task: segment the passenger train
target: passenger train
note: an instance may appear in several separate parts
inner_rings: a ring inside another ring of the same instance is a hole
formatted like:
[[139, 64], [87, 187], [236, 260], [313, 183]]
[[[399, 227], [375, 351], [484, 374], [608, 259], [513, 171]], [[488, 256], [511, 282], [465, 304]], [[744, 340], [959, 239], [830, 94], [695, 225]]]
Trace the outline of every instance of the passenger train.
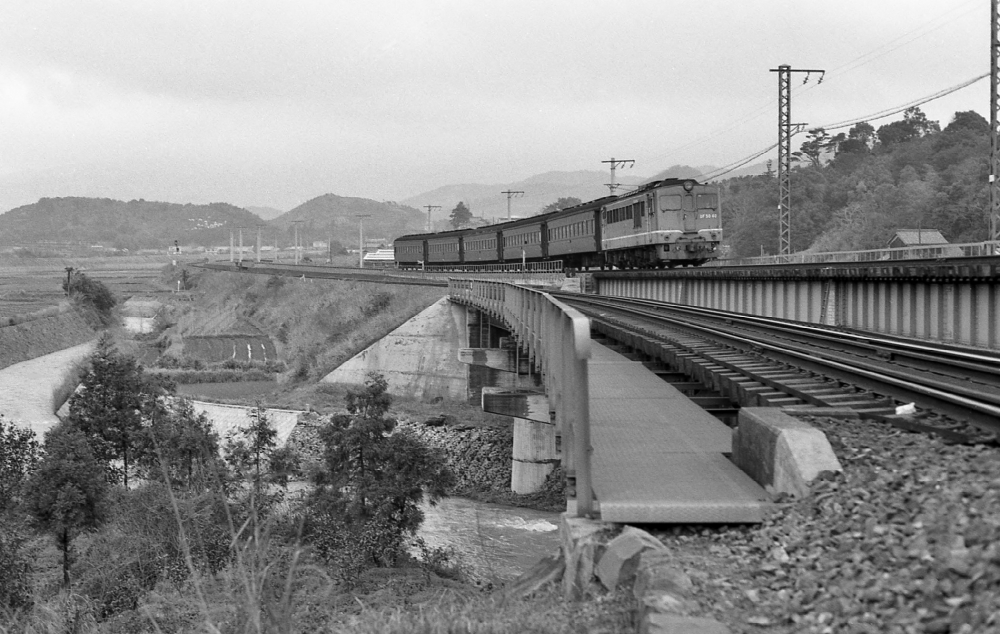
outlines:
[[649, 183], [628, 194], [605, 197], [569, 208], [532, 217], [477, 228], [401, 236], [394, 241], [396, 265], [400, 268], [418, 268], [424, 265], [436, 266], [534, 262], [562, 260], [564, 268], [580, 269], [599, 268], [658, 268], [681, 265], [699, 265], [718, 256], [722, 237], [720, 203], [718, 189], [690, 179], [667, 179]]

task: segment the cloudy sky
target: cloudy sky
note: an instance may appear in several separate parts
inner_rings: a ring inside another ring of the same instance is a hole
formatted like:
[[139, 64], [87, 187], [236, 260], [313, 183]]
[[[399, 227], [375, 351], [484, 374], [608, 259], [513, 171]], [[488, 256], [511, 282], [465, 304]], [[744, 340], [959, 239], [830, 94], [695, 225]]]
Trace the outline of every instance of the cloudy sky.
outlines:
[[[54, 196], [96, 196], [201, 203], [215, 201], [287, 209], [323, 193], [396, 201], [448, 183], [512, 183], [540, 172], [597, 169], [610, 157], [635, 159], [634, 175], [651, 175], [674, 164], [723, 166], [776, 142], [777, 77], [768, 70], [781, 64], [828, 70], [823, 84], [796, 75], [792, 121], [820, 125], [855, 119], [923, 98], [989, 71], [989, 0], [697, 0], [586, 1], [582, 0], [2, 0], [0, 10], [0, 210]], [[989, 81], [985, 80], [921, 107], [944, 127], [956, 111], [975, 110], [988, 119]]]

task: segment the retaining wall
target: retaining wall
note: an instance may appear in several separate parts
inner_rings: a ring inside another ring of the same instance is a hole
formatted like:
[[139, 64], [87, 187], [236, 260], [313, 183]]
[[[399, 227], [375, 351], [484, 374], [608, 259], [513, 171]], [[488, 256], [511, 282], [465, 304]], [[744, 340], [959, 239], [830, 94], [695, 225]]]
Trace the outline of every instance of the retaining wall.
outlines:
[[463, 307], [451, 304], [445, 297], [429, 307], [324, 377], [321, 382], [353, 384], [363, 384], [367, 372], [376, 371], [386, 377], [389, 394], [426, 400], [439, 397], [454, 400], [465, 400], [468, 383], [466, 366], [457, 360], [458, 349], [466, 347], [466, 315]]

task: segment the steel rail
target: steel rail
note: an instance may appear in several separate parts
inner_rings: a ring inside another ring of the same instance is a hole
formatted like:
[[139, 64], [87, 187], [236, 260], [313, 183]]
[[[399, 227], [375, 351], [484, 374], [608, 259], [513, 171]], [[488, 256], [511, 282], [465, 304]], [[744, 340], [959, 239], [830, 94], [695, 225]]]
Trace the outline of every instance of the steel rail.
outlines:
[[872, 392], [885, 395], [904, 402], [914, 402], [922, 407], [966, 421], [994, 433], [1000, 432], [1000, 408], [989, 401], [997, 402], [992, 396], [959, 386], [945, 385], [905, 372], [890, 372], [860, 360], [847, 361], [820, 354], [819, 350], [800, 351], [788, 346], [771, 343], [721, 330], [715, 327], [686, 322], [680, 323], [660, 314], [645, 310], [620, 306], [604, 298], [598, 299], [578, 295], [568, 302], [607, 308], [658, 322], [665, 322], [675, 328], [686, 329], [734, 347], [759, 353], [766, 352], [768, 357], [842, 381], [856, 385]]
[[[642, 299], [620, 297], [602, 298], [608, 300], [610, 305], [632, 304], [646, 306], [662, 310], [693, 314], [728, 322], [738, 322], [779, 330], [801, 332], [815, 338], [825, 337], [832, 341], [842, 342], [849, 339], [859, 346], [871, 346], [874, 351], [879, 352], [883, 349], [891, 349], [895, 352], [904, 352], [928, 360], [927, 353], [950, 357], [947, 361], [959, 367], [981, 371], [1000, 379], [1000, 354], [976, 351], [951, 344], [935, 344], [915, 343], [905, 338], [833, 329], [806, 323], [722, 311], [706, 308]], [[579, 298], [579, 294], [554, 292], [554, 296], [570, 299]], [[940, 357], [933, 357], [937, 361], [941, 361]], [[966, 362], [969, 366], [960, 366]]]

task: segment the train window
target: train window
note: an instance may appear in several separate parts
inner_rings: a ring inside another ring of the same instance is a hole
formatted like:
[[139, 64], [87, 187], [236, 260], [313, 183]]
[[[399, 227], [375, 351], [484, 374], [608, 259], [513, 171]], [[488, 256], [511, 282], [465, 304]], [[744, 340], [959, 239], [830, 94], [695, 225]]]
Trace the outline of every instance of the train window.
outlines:
[[646, 212], [646, 208], [645, 201], [640, 201], [638, 204], [640, 216], [645, 218]]
[[673, 211], [681, 209], [681, 195], [661, 195], [659, 199], [660, 205], [660, 209], [663, 211]]
[[713, 193], [714, 194], [701, 194], [697, 195], [697, 205], [699, 209], [713, 209], [717, 207], [718, 203], [718, 195]]
[[682, 198], [682, 209], [685, 211], [693, 211], [695, 207], [694, 206], [695, 203], [693, 195], [687, 195]]

